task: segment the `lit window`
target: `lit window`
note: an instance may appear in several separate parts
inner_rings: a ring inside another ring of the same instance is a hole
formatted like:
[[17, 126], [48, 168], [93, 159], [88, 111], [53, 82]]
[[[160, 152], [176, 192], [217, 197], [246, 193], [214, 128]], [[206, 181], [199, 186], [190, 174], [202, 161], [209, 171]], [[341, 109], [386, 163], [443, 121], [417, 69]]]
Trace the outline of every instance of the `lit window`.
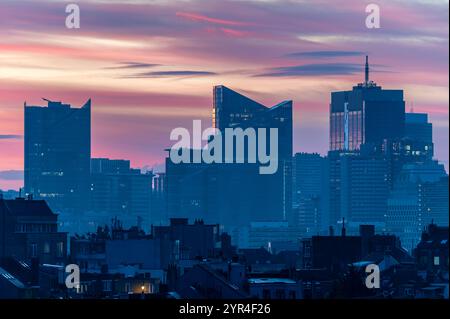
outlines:
[[37, 245], [36, 243], [32, 243], [30, 249], [31, 250], [30, 253], [32, 258], [37, 257]]
[[44, 245], [44, 253], [49, 254], [50, 252], [50, 245], [47, 241]]
[[64, 257], [64, 243], [62, 242], [58, 242], [57, 245], [56, 250], [57, 248], [57, 257]]
[[435, 256], [434, 259], [434, 264], [435, 266], [439, 266], [440, 264], [440, 260], [439, 256]]

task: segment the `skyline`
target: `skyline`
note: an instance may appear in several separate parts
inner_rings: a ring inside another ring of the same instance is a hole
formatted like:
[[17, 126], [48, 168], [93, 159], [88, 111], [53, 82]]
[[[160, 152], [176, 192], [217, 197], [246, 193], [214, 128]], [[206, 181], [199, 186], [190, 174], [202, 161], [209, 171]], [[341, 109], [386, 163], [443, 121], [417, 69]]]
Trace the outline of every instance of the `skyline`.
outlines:
[[[200, 1], [156, 1], [146, 5], [143, 1], [114, 1], [113, 5], [98, 1], [79, 1], [81, 12], [81, 29], [69, 30], [64, 27], [66, 1], [42, 1], [38, 4], [28, 1], [3, 1], [0, 5], [0, 15], [5, 25], [0, 30], [0, 84], [3, 89], [0, 100], [0, 148], [8, 152], [0, 157], [0, 189], [18, 188], [23, 182], [9, 179], [3, 171], [23, 169], [23, 101], [30, 105], [42, 105], [42, 97], [80, 107], [88, 98], [92, 98], [92, 157], [129, 158], [135, 167], [152, 166], [164, 163], [164, 148], [170, 145], [169, 136], [171, 130], [177, 126], [190, 127], [191, 119], [202, 119], [204, 126], [210, 125], [213, 85], [223, 84], [250, 96], [259, 102], [270, 105], [280, 100], [292, 99], [294, 103], [294, 151], [327, 153], [328, 148], [328, 115], [331, 91], [349, 90], [364, 79], [364, 55], [369, 53], [372, 67], [371, 78], [385, 89], [404, 89], [408, 112], [413, 102], [414, 111], [428, 113], [433, 124], [436, 158], [448, 166], [448, 1], [380, 1], [382, 26], [379, 30], [367, 30], [364, 24], [366, 3], [337, 1], [330, 4], [324, 1], [312, 4], [292, 2], [286, 9], [286, 1], [226, 1], [222, 2]], [[106, 50], [98, 50], [98, 43]]]

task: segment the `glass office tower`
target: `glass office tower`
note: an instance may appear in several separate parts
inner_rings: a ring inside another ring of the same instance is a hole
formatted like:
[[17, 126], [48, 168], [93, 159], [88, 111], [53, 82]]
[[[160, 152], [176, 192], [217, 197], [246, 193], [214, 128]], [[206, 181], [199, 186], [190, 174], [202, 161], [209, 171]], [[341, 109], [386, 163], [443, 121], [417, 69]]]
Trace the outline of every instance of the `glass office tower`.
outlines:
[[258, 164], [232, 164], [222, 164], [216, 169], [219, 175], [218, 191], [223, 192], [222, 201], [218, 207], [222, 212], [222, 216], [227, 216], [226, 220], [222, 217], [221, 220], [228, 223], [232, 222], [242, 224], [252, 221], [283, 220], [292, 221], [292, 140], [293, 125], [292, 114], [292, 101], [284, 101], [272, 107], [268, 107], [221, 85], [214, 88], [213, 126], [221, 131], [223, 136], [226, 128], [255, 128], [266, 128], [268, 133], [270, 128], [278, 128], [278, 171], [272, 175], [261, 175], [257, 168]]
[[39, 106], [30, 106], [24, 105], [25, 135], [24, 151], [25, 159], [24, 166], [25, 192], [39, 198], [47, 200], [51, 208], [57, 212], [62, 211], [82, 211], [88, 207], [89, 195], [90, 162], [91, 150], [91, 100], [87, 101], [81, 108], [74, 108], [67, 104], [47, 100], [47, 107]]
[[405, 131], [405, 103], [403, 99], [403, 90], [389, 90], [383, 89], [374, 82], [369, 80], [369, 70], [368, 57], [366, 57], [365, 76], [365, 81], [353, 87], [351, 91], [332, 92], [331, 96], [330, 113], [330, 151], [355, 151], [359, 150], [362, 144], [368, 144], [379, 145], [386, 139], [390, 140], [403, 138]]

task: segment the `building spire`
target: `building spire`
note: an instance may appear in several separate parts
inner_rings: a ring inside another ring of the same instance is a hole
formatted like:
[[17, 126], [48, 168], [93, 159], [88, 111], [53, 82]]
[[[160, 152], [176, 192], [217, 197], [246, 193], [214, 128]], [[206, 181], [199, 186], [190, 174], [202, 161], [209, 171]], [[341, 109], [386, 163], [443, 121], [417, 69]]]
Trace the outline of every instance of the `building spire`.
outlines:
[[366, 55], [365, 70], [365, 82], [366, 86], [368, 86], [369, 80], [369, 68], [368, 55]]

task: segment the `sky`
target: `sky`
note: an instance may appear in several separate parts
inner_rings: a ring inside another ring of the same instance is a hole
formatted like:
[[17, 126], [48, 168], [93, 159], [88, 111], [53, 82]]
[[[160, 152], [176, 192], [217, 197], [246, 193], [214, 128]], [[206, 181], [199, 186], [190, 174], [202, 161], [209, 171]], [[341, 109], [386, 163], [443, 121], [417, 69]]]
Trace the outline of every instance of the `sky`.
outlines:
[[[371, 78], [385, 89], [404, 89], [407, 111], [427, 112], [433, 125], [436, 158], [448, 168], [449, 102], [449, 0], [316, 0], [312, 1], [294, 0], [97, 0], [74, 1], [0, 0], [0, 189], [19, 188], [23, 183], [23, 105], [46, 105], [42, 98], [69, 103], [78, 108], [92, 97], [92, 157], [129, 158], [133, 166], [162, 169], [166, 148], [173, 144], [169, 138], [171, 130], [177, 127], [192, 128], [192, 119], [201, 119], [205, 128], [211, 126], [212, 90], [214, 85], [225, 85], [268, 106], [287, 100], [294, 100], [294, 151], [326, 153], [328, 148], [328, 115], [331, 91], [349, 90], [355, 84], [363, 81], [364, 56], [368, 53], [371, 65]], [[79, 29], [66, 29], [66, 6], [70, 3], [78, 3], [81, 18]], [[366, 28], [366, 6], [373, 2], [380, 7], [380, 29]]]

